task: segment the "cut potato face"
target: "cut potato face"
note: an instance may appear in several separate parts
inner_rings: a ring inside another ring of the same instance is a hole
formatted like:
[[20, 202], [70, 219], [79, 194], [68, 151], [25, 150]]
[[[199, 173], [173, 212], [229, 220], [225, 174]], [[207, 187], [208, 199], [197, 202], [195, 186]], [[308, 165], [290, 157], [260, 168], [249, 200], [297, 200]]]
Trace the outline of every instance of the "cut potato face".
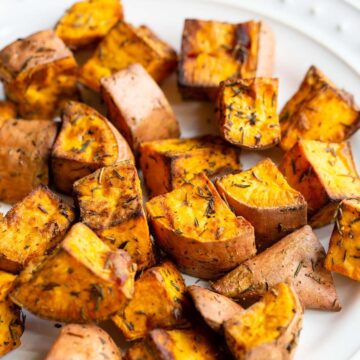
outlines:
[[282, 135], [281, 147], [286, 151], [291, 149], [299, 139], [317, 140], [325, 142], [330, 142], [339, 143], [349, 138], [360, 126], [360, 109], [354, 102], [353, 98], [350, 94], [343, 90], [338, 89], [322, 72], [313, 65], [308, 71], [300, 87], [293, 97], [287, 102], [280, 115]]
[[110, 76], [120, 70], [127, 68], [129, 65], [137, 63], [142, 65], [155, 81], [160, 82], [168, 76], [174, 69], [177, 63], [177, 56], [175, 51], [167, 44], [156, 36], [150, 29], [145, 26], [141, 26], [137, 28], [127, 23], [120, 21], [115, 25], [99, 44], [94, 54], [83, 66], [80, 71], [80, 81], [85, 85], [96, 91], [99, 91], [101, 78]]
[[42, 186], [34, 190], [20, 202], [15, 205], [5, 216], [0, 219], [0, 269], [10, 272], [16, 273], [23, 269], [29, 262], [35, 258], [40, 257], [51, 252], [62, 239], [75, 217], [73, 209], [47, 188]]
[[127, 251], [133, 260], [138, 266], [138, 270], [140, 271], [154, 264], [155, 260], [152, 243], [145, 214], [142, 203], [143, 200], [140, 182], [136, 169], [132, 162], [128, 161], [124, 161], [102, 168], [74, 183], [74, 190], [80, 209], [80, 217], [81, 221], [93, 230], [112, 250], [121, 249]]
[[284, 157], [279, 167], [280, 171], [284, 174], [290, 186], [302, 193], [308, 204], [308, 213], [312, 227], [320, 227], [329, 224], [333, 219], [338, 204], [342, 199], [358, 197], [360, 193], [360, 180], [353, 159], [350, 144], [345, 142], [340, 144], [332, 143], [325, 143], [317, 141], [307, 140], [302, 140], [295, 145]]
[[71, 194], [74, 182], [101, 167], [115, 163], [122, 160], [133, 160], [133, 155], [127, 143], [110, 122], [95, 110], [84, 104], [76, 102], [68, 102], [63, 112], [62, 119], [62, 127], [54, 145], [52, 152], [52, 166], [54, 177], [55, 186], [60, 191], [67, 194]]
[[331, 273], [324, 268], [325, 250], [309, 225], [304, 227], [288, 235], [271, 247], [251, 259], [244, 262], [235, 269], [213, 284], [213, 289], [221, 294], [238, 300], [244, 303], [257, 301], [269, 288], [280, 282], [291, 281], [304, 307], [309, 308], [337, 311], [341, 310]]
[[274, 37], [267, 25], [262, 22], [252, 21], [239, 24], [233, 24], [215, 21], [206, 21], [186, 18], [182, 38], [182, 45], [179, 66], [179, 75], [178, 80], [179, 88], [184, 98], [203, 99], [215, 99], [220, 82], [233, 78], [251, 78], [272, 75], [274, 51]]
[[197, 174], [201, 172], [205, 173], [210, 177], [215, 176], [220, 173], [226, 173], [240, 169], [239, 155], [235, 148], [228, 145], [219, 137], [208, 135], [202, 137], [183, 139], [172, 139], [148, 142], [141, 144], [140, 149], [140, 157], [139, 161], [144, 177], [144, 179], [151, 196], [164, 194], [177, 188], [189, 181]]
[[64, 322], [83, 323], [108, 319], [115, 313], [122, 310], [133, 294], [136, 265], [131, 263], [129, 255], [123, 250], [112, 251], [85, 225], [78, 223], [73, 226], [56, 252], [41, 262], [24, 270], [19, 277], [10, 296], [16, 304], [43, 318]]
[[303, 310], [295, 290], [290, 286], [284, 283], [279, 283], [272, 288], [266, 293], [261, 301], [255, 304], [243, 312], [236, 315], [224, 324], [225, 339], [235, 359], [240, 360], [292, 359], [297, 345], [299, 335], [301, 330]]
[[34, 120], [30, 121], [9, 119], [2, 124], [0, 119], [0, 200], [12, 204], [21, 200], [39, 185], [48, 185], [49, 181], [49, 172], [48, 165], [52, 146], [56, 136], [57, 130], [56, 123], [51, 121]]
[[185, 296], [186, 288], [181, 275], [172, 263], [167, 261], [160, 265], [146, 270], [140, 278], [135, 283], [135, 289], [134, 296], [124, 310], [112, 318], [127, 340], [132, 340], [145, 337], [147, 333], [156, 328], [162, 328], [169, 329], [187, 326], [188, 322], [185, 317], [185, 308], [188, 304]]
[[4, 122], [5, 121], [11, 119], [15, 119], [17, 116], [17, 111], [16, 106], [13, 102], [2, 100], [4, 101], [0, 101], [0, 128]]
[[277, 110], [278, 80], [270, 78], [255, 78], [249, 79], [229, 80], [221, 83], [217, 99], [217, 117], [221, 133], [225, 140], [239, 147], [257, 150], [267, 149], [276, 145], [280, 140], [280, 128]]
[[71, 52], [65, 45], [61, 39], [57, 37], [52, 30], [45, 30], [31, 35], [26, 38], [17, 40], [0, 51], [0, 77], [4, 82], [5, 92], [8, 98], [17, 105], [20, 116], [25, 119], [50, 119], [55, 115], [65, 100], [73, 99], [77, 97], [77, 64]]
[[330, 271], [336, 272], [355, 280], [360, 281], [360, 199], [347, 199], [340, 203], [335, 216], [335, 226], [330, 241], [328, 252], [325, 261], [325, 267]]
[[211, 279], [219, 276], [255, 254], [254, 229], [245, 219], [236, 217], [221, 199], [214, 186], [204, 174], [200, 174], [179, 188], [169, 193], [154, 198], [147, 202], [146, 207], [157, 244], [174, 259], [182, 271], [188, 274], [202, 278]]
[[165, 359], [183, 360], [187, 359], [196, 360], [213, 360], [218, 359], [218, 349], [205, 335], [198, 331], [193, 329], [173, 330], [167, 330], [157, 329], [152, 331], [151, 331], [145, 340], [130, 347], [125, 356], [125, 360], [140, 360], [144, 359], [148, 360]]
[[209, 290], [196, 285], [188, 286], [188, 291], [193, 301], [196, 308], [199, 312], [209, 327], [218, 332], [222, 331], [222, 327], [225, 321], [226, 321], [243, 311], [242, 307], [232, 300], [226, 297]]
[[63, 40], [66, 45], [72, 48], [76, 48], [87, 45], [103, 38], [117, 22], [123, 18], [123, 12], [122, 5], [120, 0], [87, 0], [77, 2], [69, 8], [57, 24], [55, 30], [56, 34]]
[[269, 158], [260, 162], [255, 166], [249, 170], [227, 175], [216, 181], [216, 187], [219, 192], [238, 216], [242, 216], [248, 220], [254, 226], [256, 239], [257, 248], [261, 251], [289, 233], [307, 224], [307, 205], [303, 196], [297, 191], [290, 187], [286, 180], [276, 166]]
[[20, 337], [22, 336], [24, 329], [24, 318], [22, 315], [20, 308], [8, 299], [8, 295], [11, 290], [16, 277], [15, 275], [0, 271], [0, 317], [1, 321], [0, 332], [0, 356], [4, 355], [20, 346]]
[[105, 359], [118, 360], [122, 359], [121, 354], [119, 349], [112, 339], [104, 330], [97, 326], [89, 324], [84, 325], [74, 324], [69, 324], [62, 328], [58, 337], [55, 341], [45, 359], [46, 360], [56, 360], [73, 359], [77, 358], [81, 359], [92, 360]]
[[[174, 113], [170, 105], [161, 89], [143, 67], [139, 64], [133, 64], [109, 77], [101, 80], [102, 92], [108, 111], [110, 119], [118, 130], [123, 134], [134, 151], [137, 151], [139, 144], [145, 141], [147, 141], [179, 137], [180, 133], [179, 126]], [[139, 98], [140, 93], [143, 95]]]

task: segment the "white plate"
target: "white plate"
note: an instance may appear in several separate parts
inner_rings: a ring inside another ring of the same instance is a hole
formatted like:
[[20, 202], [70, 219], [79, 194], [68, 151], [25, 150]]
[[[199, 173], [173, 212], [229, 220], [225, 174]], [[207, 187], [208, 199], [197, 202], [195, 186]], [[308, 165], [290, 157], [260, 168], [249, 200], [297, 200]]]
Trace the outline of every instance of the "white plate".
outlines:
[[[280, 107], [294, 93], [310, 64], [315, 64], [333, 79], [339, 86], [348, 89], [360, 102], [360, 79], [359, 75], [360, 61], [360, 14], [348, 4], [359, 0], [332, 0], [303, 1], [287, 0], [222, 0], [124, 0], [126, 16], [127, 20], [136, 24], [145, 23], [149, 25], [163, 38], [179, 49], [182, 27], [185, 18], [213, 19], [239, 22], [254, 18], [264, 18], [270, 23], [276, 33], [277, 45], [275, 75], [280, 78]], [[335, 283], [344, 310], [338, 313], [311, 311], [306, 312], [296, 359], [332, 360], [359, 359], [360, 337], [360, 284], [335, 275]], [[52, 27], [67, 7], [72, 4], [74, 0], [0, 0], [0, 48], [19, 37], [23, 37], [42, 29]], [[176, 81], [174, 76], [165, 82], [163, 87], [180, 120], [183, 137], [216, 131], [213, 122], [213, 110], [211, 105], [193, 102], [182, 102], [176, 90]], [[22, 338], [22, 346], [5, 357], [6, 360], [21, 359], [42, 359], [51, 345], [58, 331], [52, 322], [40, 320], [28, 314], [25, 333]], [[241, 160], [245, 168], [254, 164], [262, 157], [271, 155], [277, 161], [281, 155], [280, 150], [275, 150], [258, 153], [243, 152]], [[360, 134], [352, 138], [353, 149], [358, 169], [360, 169]], [[331, 225], [317, 232], [323, 244], [327, 248]], [[110, 330], [115, 339], [119, 339], [119, 335], [111, 325]], [[4, 212], [9, 208], [2, 203], [0, 210]], [[194, 281], [187, 277], [188, 282]]]

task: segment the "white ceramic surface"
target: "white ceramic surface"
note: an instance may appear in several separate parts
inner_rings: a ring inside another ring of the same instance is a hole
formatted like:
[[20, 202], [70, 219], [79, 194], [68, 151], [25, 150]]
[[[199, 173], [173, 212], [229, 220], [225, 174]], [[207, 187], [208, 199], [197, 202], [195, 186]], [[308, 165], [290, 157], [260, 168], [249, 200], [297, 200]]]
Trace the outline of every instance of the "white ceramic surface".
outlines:
[[[297, 88], [306, 71], [311, 64], [316, 64], [340, 86], [353, 93], [360, 103], [360, 25], [359, 0], [225, 0], [123, 0], [128, 21], [136, 24], [145, 23], [179, 50], [183, 20], [190, 17], [195, 18], [224, 20], [232, 22], [239, 22], [253, 18], [267, 20], [275, 30], [277, 41], [276, 64], [275, 75], [280, 78], [280, 107], [290, 97]], [[360, 284], [336, 275], [335, 282], [343, 308], [340, 313], [328, 313], [317, 311], [306, 311], [303, 328], [296, 360], [332, 360], [359, 359], [360, 339]], [[72, 4], [74, 0], [0, 0], [0, 48], [19, 37], [23, 37], [33, 32], [46, 28], [52, 27], [67, 7]], [[194, 102], [182, 102], [176, 90], [175, 76], [172, 76], [163, 87], [181, 123], [182, 134], [184, 137], [216, 131], [213, 121], [213, 110], [212, 105]], [[42, 321], [27, 313], [26, 330], [22, 338], [22, 347], [3, 358], [7, 360], [22, 359], [43, 359], [58, 331], [53, 322]], [[241, 159], [245, 169], [265, 156], [270, 156], [277, 161], [282, 153], [276, 149], [259, 153], [242, 152]], [[360, 133], [352, 138], [353, 149], [358, 169], [360, 169]], [[327, 247], [332, 226], [316, 231], [323, 244]], [[120, 337], [113, 326], [106, 324], [105, 326], [117, 340], [121, 341]], [[0, 211], [4, 212], [8, 211], [8, 206], [0, 203]], [[188, 284], [195, 281], [186, 276]]]

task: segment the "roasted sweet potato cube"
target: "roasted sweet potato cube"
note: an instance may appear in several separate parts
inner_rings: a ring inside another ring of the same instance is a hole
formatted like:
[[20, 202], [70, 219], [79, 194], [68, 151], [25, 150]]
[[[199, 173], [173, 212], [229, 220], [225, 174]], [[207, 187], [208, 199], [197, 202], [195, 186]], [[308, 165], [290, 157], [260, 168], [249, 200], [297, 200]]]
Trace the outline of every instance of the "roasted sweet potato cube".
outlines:
[[239, 155], [235, 148], [227, 144], [219, 137], [207, 135], [202, 137], [183, 139], [172, 139], [148, 142], [141, 144], [140, 149], [140, 158], [139, 162], [143, 173], [146, 184], [151, 196], [164, 194], [177, 188], [188, 181], [192, 179], [195, 174], [204, 172], [210, 177], [220, 173], [225, 173], [240, 169]]
[[164, 94], [161, 89], [141, 65], [137, 64], [133, 64], [109, 77], [101, 80], [102, 90], [102, 94], [105, 101], [110, 119], [115, 126], [125, 137], [133, 150], [137, 150], [140, 143], [146, 141], [173, 138], [179, 137], [180, 133], [179, 126], [174, 113]]
[[185, 315], [187, 300], [185, 296], [186, 288], [182, 276], [171, 262], [167, 261], [157, 266], [146, 270], [135, 283], [135, 289], [134, 296], [122, 312], [111, 318], [119, 328], [127, 340], [132, 340], [145, 337], [148, 332], [156, 328], [162, 328], [169, 329], [181, 327], [188, 325]]
[[254, 78], [252, 79], [247, 79], [229, 80], [221, 83], [220, 86], [217, 99], [217, 117], [221, 134], [224, 139], [233, 144], [240, 147], [257, 150], [267, 149], [276, 145], [280, 140], [280, 126], [277, 111], [278, 80], [271, 78]]
[[295, 350], [297, 346], [302, 324], [303, 310], [297, 295], [293, 287], [283, 283], [279, 283], [269, 290], [261, 301], [255, 304], [243, 312], [236, 315], [224, 324], [225, 339], [235, 359], [240, 360], [280, 359], [285, 360], [289, 360], [293, 358]]
[[256, 256], [244, 262], [235, 269], [213, 284], [214, 290], [225, 296], [236, 299], [246, 304], [256, 301], [271, 287], [280, 282], [285, 282], [291, 280], [304, 307], [309, 308], [337, 311], [341, 309], [337, 296], [331, 273], [324, 268], [325, 251], [319, 240], [313, 232], [310, 226], [306, 226], [288, 235], [272, 246]]
[[216, 345], [202, 333], [193, 329], [171, 330], [156, 329], [156, 330], [151, 331], [145, 340], [136, 344], [129, 348], [125, 356], [125, 360], [150, 360], [163, 359], [184, 360], [188, 359], [195, 360], [212, 360], [219, 359], [218, 354], [219, 351]]
[[333, 143], [327, 143], [311, 140], [301, 140], [289, 151], [285, 155], [279, 167], [280, 171], [284, 174], [290, 186], [302, 193], [308, 204], [308, 213], [312, 227], [320, 227], [328, 224], [333, 221], [334, 215], [337, 207], [340, 201], [347, 198], [355, 198], [360, 196], [360, 180], [354, 163], [350, 143], [344, 142], [339, 144]]
[[72, 53], [65, 45], [61, 39], [57, 37], [52, 30], [45, 30], [31, 35], [26, 38], [17, 40], [0, 51], [0, 79], [4, 81], [5, 92], [8, 98], [14, 102], [18, 107], [19, 114], [22, 118], [29, 119], [50, 119], [56, 114], [61, 105], [64, 100], [72, 99], [77, 97], [77, 64]]
[[263, 22], [253, 21], [237, 24], [224, 23], [224, 22], [187, 19], [185, 21], [182, 39], [181, 53], [179, 62], [178, 77], [179, 88], [184, 98], [205, 99], [215, 99], [220, 82], [232, 78], [247, 78], [272, 76], [275, 43], [273, 34], [269, 27]]
[[45, 360], [59, 360], [81, 358], [88, 360], [108, 359], [109, 360], [122, 360], [120, 350], [110, 336], [100, 327], [90, 324], [68, 324], [61, 329], [60, 333], [46, 357]]
[[120, 70], [124, 69], [130, 65], [137, 63], [142, 65], [154, 79], [155, 81], [160, 82], [168, 76], [175, 69], [177, 62], [177, 56], [175, 51], [166, 43], [157, 37], [150, 29], [145, 26], [141, 26], [137, 28], [125, 22], [118, 22], [99, 44], [93, 55], [82, 67], [80, 73], [80, 80], [83, 84], [96, 91], [99, 91], [101, 78], [110, 76]]
[[64, 42], [68, 46], [72, 48], [76, 48], [90, 44], [103, 38], [117, 22], [123, 18], [123, 12], [121, 0], [87, 0], [77, 2], [70, 7], [56, 25], [55, 32]]
[[123, 250], [113, 251], [104, 243], [84, 224], [77, 223], [70, 230], [63, 241], [54, 253], [42, 262], [36, 264], [35, 268], [31, 266], [25, 268], [18, 278], [10, 295], [11, 299], [18, 305], [43, 318], [64, 322], [82, 323], [105, 320], [122, 309], [133, 295], [136, 264], [131, 263], [129, 255]]
[[188, 286], [188, 291], [193, 301], [196, 308], [199, 312], [207, 324], [214, 330], [218, 332], [222, 330], [222, 326], [224, 322], [228, 320], [237, 314], [242, 312], [243, 308], [238, 304], [232, 300], [224, 296], [209, 290], [196, 285]]
[[340, 203], [335, 216], [335, 226], [330, 241], [328, 252], [325, 261], [325, 267], [330, 271], [336, 272], [355, 280], [360, 281], [360, 199], [347, 199]]
[[203, 174], [199, 174], [191, 180], [172, 192], [152, 198], [146, 205], [148, 215], [157, 244], [174, 259], [182, 271], [190, 275], [206, 279], [213, 279], [225, 273], [256, 253], [254, 231], [251, 224], [242, 217], [236, 217], [221, 198], [211, 181]]
[[312, 66], [308, 71], [300, 87], [293, 97], [287, 102], [280, 115], [280, 119], [282, 134], [281, 147], [286, 151], [292, 148], [299, 139], [305, 139], [339, 143], [349, 138], [360, 126], [360, 108], [355, 104], [352, 96], [344, 90], [339, 89], [316, 67]]
[[74, 183], [74, 190], [80, 209], [80, 217], [81, 221], [93, 230], [112, 250], [121, 249], [126, 250], [130, 255], [133, 262], [137, 263], [139, 271], [154, 264], [154, 256], [152, 243], [145, 214], [142, 203], [142, 192], [140, 183], [135, 166], [129, 161], [124, 161], [102, 168]]
[[57, 130], [56, 123], [49, 121], [35, 120], [31, 121], [21, 120], [7, 120], [0, 127], [0, 200], [12, 204], [22, 199], [40, 184], [48, 185], [49, 179], [49, 174], [48, 165], [52, 146], [56, 136]]
[[216, 187], [219, 192], [238, 216], [242, 216], [250, 222], [254, 227], [257, 247], [260, 251], [269, 246], [289, 233], [307, 224], [307, 204], [303, 196], [297, 191], [291, 188], [284, 177], [273, 162], [269, 159], [265, 159], [249, 170], [235, 173], [227, 175], [216, 181]]
[[20, 338], [24, 329], [24, 320], [20, 308], [11, 301], [8, 297], [8, 295], [12, 288], [16, 276], [5, 272], [0, 271], [0, 317], [1, 321], [0, 332], [0, 356], [4, 355], [10, 351], [20, 346]]
[[122, 160], [133, 160], [133, 155], [126, 141], [110, 122], [95, 110], [84, 104], [76, 102], [68, 102], [64, 109], [62, 117], [62, 127], [54, 145], [52, 152], [52, 167], [55, 186], [60, 192], [71, 194], [74, 182], [83, 177], [106, 165], [110, 165]]
[[15, 119], [17, 116], [17, 111], [16, 107], [14, 103], [10, 101], [7, 101], [3, 100], [5, 101], [0, 101], [0, 128], [4, 122], [5, 121], [9, 119]]

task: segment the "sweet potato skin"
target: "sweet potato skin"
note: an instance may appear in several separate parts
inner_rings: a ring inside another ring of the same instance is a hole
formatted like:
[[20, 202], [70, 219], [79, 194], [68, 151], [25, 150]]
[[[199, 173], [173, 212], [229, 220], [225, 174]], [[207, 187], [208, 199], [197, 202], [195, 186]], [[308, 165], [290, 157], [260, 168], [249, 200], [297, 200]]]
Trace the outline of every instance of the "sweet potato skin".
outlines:
[[286, 153], [279, 166], [280, 170], [286, 178], [290, 186], [302, 193], [308, 204], [308, 213], [310, 225], [315, 228], [323, 226], [331, 223], [338, 204], [342, 199], [357, 197], [360, 192], [360, 179], [355, 166], [353, 158], [350, 143], [344, 142], [339, 144], [335, 143], [327, 143], [311, 140], [301, 140], [288, 152]]
[[124, 307], [133, 294], [134, 288], [134, 277], [137, 265], [132, 263], [128, 254], [122, 250], [112, 251], [84, 224], [77, 223], [70, 230], [64, 240], [53, 254], [42, 261], [27, 267], [18, 278], [10, 295], [11, 300], [18, 305], [43, 318], [63, 322], [83, 323], [106, 320]]
[[136, 63], [141, 64], [156, 82], [160, 82], [170, 75], [175, 68], [177, 63], [177, 56], [175, 51], [166, 43], [157, 37], [150, 29], [145, 26], [141, 26], [137, 28], [127, 23], [121, 21], [116, 24], [99, 44], [93, 56], [84, 64], [80, 70], [80, 82], [92, 89], [96, 91], [100, 91], [100, 79], [104, 77], [108, 77], [120, 70], [124, 69], [130, 65]]
[[138, 271], [141, 271], [155, 263], [155, 258], [146, 217], [142, 203], [143, 199], [141, 187], [136, 168], [132, 162], [128, 161], [123, 161], [115, 164], [101, 168], [89, 175], [81, 179], [74, 183], [74, 191], [80, 210], [80, 220], [89, 227], [113, 250], [120, 248], [128, 252], [132, 259], [138, 266]]
[[335, 215], [335, 225], [332, 233], [328, 250], [325, 261], [325, 267], [330, 271], [334, 271], [355, 280], [360, 281], [360, 266], [359, 268], [360, 254], [359, 252], [360, 248], [359, 236], [360, 232], [360, 199], [346, 199], [340, 203]]
[[263, 150], [275, 146], [280, 140], [281, 135], [280, 130], [280, 126], [277, 111], [278, 80], [271, 78], [255, 78], [253, 79], [231, 79], [220, 83], [217, 99], [217, 104], [216, 113], [220, 131], [223, 138], [236, 146], [256, 150]]
[[[235, 77], [249, 78], [260, 76], [271, 76], [274, 53], [274, 40], [271, 30], [262, 22], [251, 21], [239, 24], [232, 24], [214, 21], [206, 21], [186, 18], [183, 31], [181, 53], [178, 70], [178, 87], [184, 99], [215, 100], [220, 82]], [[266, 66], [261, 59], [266, 56]]]
[[64, 42], [68, 46], [71, 48], [77, 48], [91, 44], [102, 39], [117, 22], [123, 18], [123, 8], [120, 0], [86, 0], [84, 1], [78, 1], [70, 7], [56, 25], [55, 32]]
[[110, 336], [104, 330], [97, 326], [89, 324], [84, 325], [74, 324], [68, 324], [61, 329], [60, 333], [46, 357], [45, 360], [50, 360], [79, 359], [96, 360], [100, 358], [116, 360], [120, 360], [122, 359], [120, 351]]
[[176, 268], [171, 262], [167, 261], [157, 266], [146, 270], [135, 283], [135, 290], [134, 295], [124, 310], [116, 315], [112, 319], [119, 328], [127, 340], [133, 340], [145, 337], [147, 333], [156, 328], [162, 328], [169, 329], [185, 327], [189, 325], [188, 321], [185, 316], [186, 309], [188, 306], [187, 298], [185, 297], [186, 287], [181, 275]]
[[352, 96], [345, 91], [339, 89], [318, 69], [314, 66], [311, 66], [306, 75], [300, 87], [293, 97], [288, 101], [281, 112], [280, 117], [282, 132], [282, 140], [280, 144], [283, 150], [287, 151], [291, 149], [299, 139], [305, 139], [339, 143], [346, 140], [356, 131], [360, 128], [360, 108], [355, 104]]
[[1, 238], [0, 239], [0, 269], [14, 273], [21, 271], [30, 261], [45, 254], [50, 253], [62, 239], [75, 217], [73, 209], [45, 186], [40, 186], [34, 190], [20, 202], [15, 205], [5, 216], [0, 219]]
[[149, 219], [157, 244], [174, 259], [180, 270], [190, 275], [206, 279], [213, 279], [228, 271], [246, 259], [255, 254], [254, 229], [245, 219], [235, 216], [221, 199], [214, 186], [204, 174], [199, 174], [181, 187], [167, 194], [156, 197], [147, 202], [146, 207]]
[[155, 196], [164, 194], [177, 188], [193, 178], [198, 173], [203, 172], [207, 174], [210, 178], [216, 176], [220, 173], [226, 173], [240, 169], [239, 154], [235, 148], [227, 144], [218, 136], [207, 135], [196, 138], [180, 139], [172, 139], [142, 143], [139, 149], [139, 161], [147, 188], [151, 196]]
[[[174, 113], [163, 92], [157, 84], [140, 64], [133, 64], [109, 77], [101, 79], [101, 91], [108, 110], [109, 118], [118, 130], [123, 134], [134, 151], [137, 151], [138, 147], [141, 142], [171, 138], [178, 138], [180, 134], [179, 126]], [[137, 96], [142, 92], [142, 97]]]
[[62, 116], [62, 127], [53, 147], [51, 160], [55, 186], [59, 192], [71, 195], [73, 187], [73, 183], [77, 180], [88, 175], [101, 167], [115, 163], [122, 160], [129, 160], [133, 161], [133, 155], [129, 146], [126, 141], [107, 119], [90, 107], [84, 104], [76, 102], [68, 102], [64, 108]]
[[[279, 283], [268, 291], [262, 300], [243, 312], [236, 315], [224, 323], [225, 338], [228, 345], [235, 358], [239, 360], [274, 360], [281, 359], [285, 360], [292, 359], [296, 348], [299, 335], [301, 330], [303, 311], [301, 304], [293, 287], [283, 283]], [[240, 329], [245, 329], [252, 335], [242, 334]], [[264, 324], [265, 329], [265, 333], [261, 333], [261, 325]], [[260, 316], [264, 316], [266, 320], [262, 320]], [[250, 342], [255, 340], [255, 345]], [[253, 338], [257, 334], [256, 339]], [[267, 317], [269, 322], [266, 321]]]
[[[77, 64], [71, 52], [52, 30], [45, 30], [37, 33], [33, 34], [26, 38], [17, 40], [0, 51], [0, 77], [4, 82], [5, 92], [8, 98], [18, 105], [19, 114], [22, 118], [29, 119], [48, 119], [52, 118], [65, 100], [76, 98], [78, 94], [76, 85], [77, 81]], [[14, 54], [19, 54], [19, 56], [14, 56]]]
[[222, 327], [225, 322], [237, 314], [242, 312], [243, 308], [238, 304], [230, 299], [226, 297], [196, 285], [190, 285], [187, 289], [193, 301], [196, 308], [199, 312], [209, 327], [218, 332], [222, 331]]
[[216, 181], [216, 187], [221, 196], [225, 199], [237, 216], [242, 216], [246, 219], [254, 226], [257, 249], [261, 251], [270, 246], [278, 240], [295, 230], [307, 224], [307, 203], [302, 195], [287, 184], [286, 180], [273, 162], [269, 159], [265, 159], [249, 170], [226, 175]]
[[47, 185], [49, 181], [49, 177], [48, 164], [51, 150], [57, 131], [56, 123], [50, 121], [32, 120], [34, 121], [16, 120], [7, 120], [0, 127], [0, 200], [12, 204], [22, 199], [38, 186], [42, 184]]
[[290, 279], [299, 296], [300, 300], [305, 308], [310, 308], [337, 311], [341, 309], [337, 296], [331, 273], [324, 268], [325, 251], [309, 225], [306, 226], [288, 235], [268, 249], [243, 263], [235, 269], [213, 284], [213, 289], [223, 295], [245, 302], [254, 302], [265, 293], [268, 288], [280, 282]]

